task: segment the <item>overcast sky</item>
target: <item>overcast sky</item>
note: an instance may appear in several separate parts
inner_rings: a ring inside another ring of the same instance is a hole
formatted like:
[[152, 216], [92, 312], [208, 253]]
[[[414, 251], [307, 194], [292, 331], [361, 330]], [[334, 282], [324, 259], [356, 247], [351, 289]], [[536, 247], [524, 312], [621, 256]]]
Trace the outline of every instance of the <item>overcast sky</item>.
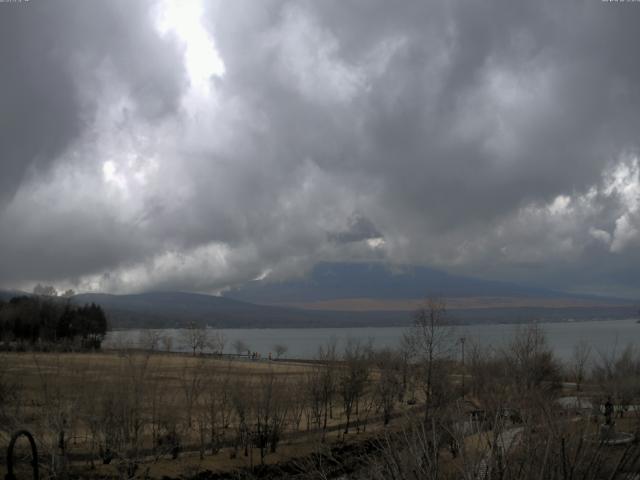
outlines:
[[640, 295], [640, 2], [564, 1], [430, 1], [418, 0], [226, 1], [32, 0], [0, 5], [0, 287], [30, 289], [38, 281], [61, 288], [122, 292], [163, 289], [211, 292], [255, 278], [282, 278], [302, 274], [318, 261], [378, 261], [429, 266], [480, 277], [517, 281], [574, 291]]

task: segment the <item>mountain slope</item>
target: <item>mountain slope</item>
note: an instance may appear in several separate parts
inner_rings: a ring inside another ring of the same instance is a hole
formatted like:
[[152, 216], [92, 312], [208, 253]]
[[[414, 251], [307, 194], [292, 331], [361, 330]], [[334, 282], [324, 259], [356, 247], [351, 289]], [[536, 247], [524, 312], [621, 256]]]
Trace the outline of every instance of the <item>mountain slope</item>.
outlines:
[[102, 306], [107, 312], [114, 326], [121, 327], [147, 326], [154, 327], [181, 327], [193, 322], [200, 325], [211, 325], [248, 327], [267, 326], [278, 317], [293, 322], [298, 320], [290, 309], [275, 307], [263, 307], [235, 300], [215, 296], [178, 292], [150, 292], [141, 294], [125, 295], [93, 294], [82, 294], [74, 296], [72, 301], [76, 303], [88, 303], [93, 302]]
[[441, 271], [424, 267], [401, 267], [396, 270], [392, 270], [382, 264], [368, 263], [321, 263], [315, 267], [307, 278], [290, 280], [282, 282], [253, 281], [225, 293], [227, 297], [255, 303], [277, 305], [295, 305], [302, 306], [313, 303], [332, 301], [339, 309], [341, 304], [336, 300], [359, 299], [372, 299], [393, 301], [422, 299], [434, 295], [447, 298], [463, 298], [467, 297], [486, 298], [530, 298], [554, 300], [567, 299], [612, 303], [627, 303], [618, 299], [606, 299], [592, 296], [568, 294], [547, 289], [526, 286], [505, 282], [491, 281], [449, 274]]

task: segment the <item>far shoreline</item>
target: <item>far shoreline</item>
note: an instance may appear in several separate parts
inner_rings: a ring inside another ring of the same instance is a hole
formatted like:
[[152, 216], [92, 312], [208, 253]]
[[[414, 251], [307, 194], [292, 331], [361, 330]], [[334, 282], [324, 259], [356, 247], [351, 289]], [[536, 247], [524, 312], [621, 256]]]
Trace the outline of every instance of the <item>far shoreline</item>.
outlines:
[[[406, 323], [388, 324], [358, 324], [304, 325], [280, 326], [231, 326], [199, 325], [200, 328], [204, 327], [209, 329], [226, 330], [302, 330], [325, 329], [356, 329], [379, 328], [410, 328], [412, 325], [411, 320]], [[486, 327], [502, 325], [510, 325], [552, 324], [571, 323], [606, 322], [623, 321], [634, 321], [640, 325], [640, 319], [632, 317], [610, 318], [546, 319], [518, 321], [469, 321], [465, 322], [455, 321], [450, 322], [449, 325], [455, 327], [459, 326], [472, 327]], [[136, 331], [141, 330], [181, 330], [186, 328], [186, 326], [179, 326], [138, 326], [110, 328], [107, 333]]]

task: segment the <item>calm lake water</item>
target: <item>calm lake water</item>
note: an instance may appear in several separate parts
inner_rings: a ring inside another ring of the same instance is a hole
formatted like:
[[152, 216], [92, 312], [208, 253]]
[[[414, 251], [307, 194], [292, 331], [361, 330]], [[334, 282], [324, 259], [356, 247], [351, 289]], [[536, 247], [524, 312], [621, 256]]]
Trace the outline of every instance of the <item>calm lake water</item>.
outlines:
[[[399, 345], [403, 334], [407, 329], [403, 327], [377, 327], [361, 328], [259, 329], [220, 329], [226, 340], [225, 353], [235, 353], [232, 346], [236, 340], [241, 340], [247, 344], [252, 351], [258, 351], [265, 359], [277, 343], [288, 347], [286, 358], [313, 358], [320, 347], [333, 338], [337, 340], [339, 350], [349, 337], [366, 341], [371, 340], [375, 347], [395, 347]], [[571, 356], [574, 345], [583, 340], [591, 345], [594, 352], [610, 353], [615, 350], [619, 351], [630, 344], [640, 345], [640, 326], [635, 319], [619, 320], [549, 323], [540, 324], [546, 334], [549, 343], [560, 358], [567, 359]], [[458, 338], [464, 337], [470, 342], [476, 342], [484, 346], [501, 347], [511, 340], [519, 325], [503, 324], [456, 326], [453, 334]], [[145, 331], [135, 330], [109, 332], [104, 347], [129, 346], [137, 346]], [[158, 330], [160, 335], [172, 337], [172, 351], [185, 351], [182, 341], [181, 330], [177, 329]]]

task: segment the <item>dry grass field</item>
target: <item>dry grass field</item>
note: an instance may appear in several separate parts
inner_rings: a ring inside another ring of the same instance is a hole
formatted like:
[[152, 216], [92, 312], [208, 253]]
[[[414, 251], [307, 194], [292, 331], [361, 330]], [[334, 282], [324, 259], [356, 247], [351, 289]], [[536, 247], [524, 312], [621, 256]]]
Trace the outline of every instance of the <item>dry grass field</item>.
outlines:
[[[179, 477], [203, 470], [223, 471], [306, 456], [324, 445], [345, 440], [344, 425], [346, 418], [341, 399], [335, 394], [322, 406], [322, 381], [333, 382], [326, 388], [338, 389], [339, 369], [326, 376], [326, 369], [312, 364], [278, 361], [257, 361], [172, 354], [122, 351], [97, 353], [9, 353], [0, 355], [0, 386], [2, 393], [0, 408], [3, 424], [0, 430], [0, 450], [4, 454], [12, 431], [25, 428], [34, 434], [40, 451], [40, 461], [48, 472], [74, 471], [116, 477], [123, 476], [123, 469], [134, 468], [139, 475]], [[381, 377], [373, 368], [366, 374], [366, 382], [350, 416], [351, 428], [346, 440], [361, 439], [382, 426], [374, 385]], [[3, 476], [6, 465], [3, 459], [0, 471]]]

